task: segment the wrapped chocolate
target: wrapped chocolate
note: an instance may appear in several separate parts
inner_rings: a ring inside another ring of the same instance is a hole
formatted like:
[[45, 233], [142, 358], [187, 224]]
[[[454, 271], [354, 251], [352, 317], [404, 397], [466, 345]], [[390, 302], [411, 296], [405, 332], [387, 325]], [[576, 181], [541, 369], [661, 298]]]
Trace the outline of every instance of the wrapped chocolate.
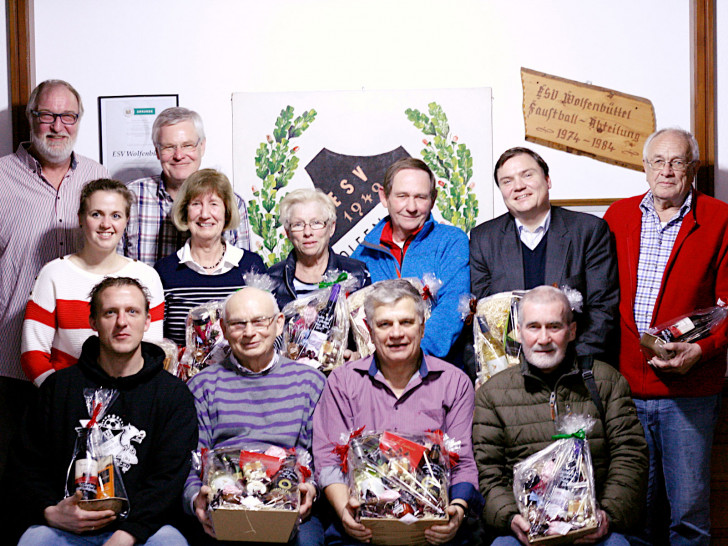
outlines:
[[[375, 350], [365, 319], [364, 301], [378, 283], [374, 283], [349, 295], [348, 299], [351, 321], [351, 326], [358, 353], [361, 358], [371, 355]], [[425, 312], [425, 321], [430, 317], [432, 307], [436, 301], [437, 293], [442, 285], [441, 281], [432, 274], [425, 274], [422, 280], [413, 277], [404, 279], [411, 283], [420, 293], [427, 304]]]
[[489, 296], [478, 301], [472, 323], [474, 342], [474, 348], [477, 364], [476, 389], [496, 373], [519, 362], [521, 347], [516, 338], [515, 332], [518, 321], [518, 301], [526, 291], [511, 291]]
[[186, 320], [186, 346], [177, 368], [177, 376], [186, 381], [197, 373], [211, 364], [222, 361], [230, 350], [223, 336], [220, 323], [223, 307], [223, 300], [211, 301], [191, 309]]
[[118, 395], [118, 390], [103, 388], [94, 389], [88, 388], [83, 391], [90, 418], [83, 426], [76, 428], [77, 435], [73, 457], [68, 469], [65, 494], [67, 498], [77, 492], [81, 492], [80, 508], [86, 510], [113, 510], [121, 520], [129, 513], [129, 503], [119, 469], [113, 455], [117, 444], [113, 440], [113, 434], [107, 435], [99, 423]]
[[335, 448], [342, 460], [342, 468], [348, 476], [351, 496], [362, 502], [357, 515], [362, 518], [376, 518], [395, 519], [407, 524], [421, 519], [447, 519], [448, 492], [451, 467], [457, 462], [457, 445], [437, 431], [420, 437], [405, 437], [388, 432], [364, 432], [360, 429], [349, 436], [348, 443]]
[[676, 342], [684, 342], [691, 343], [707, 337], [723, 323], [728, 315], [728, 309], [723, 301], [719, 299], [716, 306], [704, 309], [697, 310], [691, 313], [682, 315], [671, 320], [651, 328], [641, 335], [640, 343], [643, 353], [648, 360], [656, 356], [662, 359], [668, 360], [674, 356], [674, 352], [664, 348], [665, 343]]
[[546, 448], [532, 455], [514, 467], [513, 489], [520, 513], [530, 523], [529, 542], [545, 542], [555, 536], [561, 544], [566, 535], [570, 541], [594, 531], [598, 526], [592, 459], [586, 437], [596, 421], [589, 416], [567, 415], [561, 421], [558, 429], [561, 433], [553, 437], [557, 440]]
[[328, 372], [343, 364], [349, 329], [349, 309], [345, 292], [359, 281], [345, 273], [333, 272], [334, 280], [321, 283], [320, 289], [288, 303], [282, 310], [286, 320], [283, 344], [283, 354], [290, 359], [308, 364], [323, 371]]

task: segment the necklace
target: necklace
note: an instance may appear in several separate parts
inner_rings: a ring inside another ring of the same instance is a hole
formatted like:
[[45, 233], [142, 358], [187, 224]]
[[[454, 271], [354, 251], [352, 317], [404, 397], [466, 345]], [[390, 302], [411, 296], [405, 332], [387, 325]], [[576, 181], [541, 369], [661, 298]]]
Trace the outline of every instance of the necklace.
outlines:
[[226, 244], [227, 243], [223, 242], [222, 247], [222, 253], [219, 259], [214, 265], [210, 266], [201, 266], [206, 270], [213, 270], [217, 268], [220, 264], [222, 261], [225, 254], [226, 248]]

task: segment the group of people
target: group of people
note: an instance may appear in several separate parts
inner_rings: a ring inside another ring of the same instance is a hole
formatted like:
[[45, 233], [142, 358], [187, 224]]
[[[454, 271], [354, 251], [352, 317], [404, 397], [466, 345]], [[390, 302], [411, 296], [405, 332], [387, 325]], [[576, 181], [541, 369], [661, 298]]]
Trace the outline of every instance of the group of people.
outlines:
[[[638, 339], [648, 328], [728, 298], [728, 206], [692, 188], [700, 157], [694, 136], [679, 129], [661, 130], [648, 137], [643, 153], [649, 192], [613, 203], [603, 219], [551, 205], [549, 167], [537, 152], [521, 147], [505, 151], [495, 164], [494, 177], [509, 212], [466, 233], [433, 218], [437, 180], [425, 162], [412, 158], [400, 159], [388, 169], [378, 195], [388, 214], [367, 235], [351, 257], [336, 254], [329, 244], [336, 225], [336, 203], [320, 190], [300, 189], [286, 194], [280, 205], [281, 222], [293, 248], [286, 259], [267, 270], [261, 257], [251, 250], [246, 206], [222, 172], [200, 168], [206, 142], [200, 115], [179, 106], [162, 111], [154, 123], [152, 137], [162, 173], [126, 184], [110, 179], [104, 167], [72, 151], [83, 112], [81, 97], [67, 81], [49, 80], [35, 88], [26, 107], [32, 140], [0, 160], [5, 190], [0, 206], [0, 479], [18, 493], [26, 527], [21, 544], [73, 543], [75, 534], [99, 544], [186, 544], [207, 542], [215, 537], [207, 507], [209, 489], [190, 465], [190, 451], [245, 444], [301, 448], [313, 453], [315, 479], [302, 485], [297, 544], [357, 544], [371, 540], [371, 532], [356, 519], [358, 503], [349, 496], [347, 481], [332, 451], [343, 435], [360, 427], [412, 434], [439, 429], [461, 442], [460, 462], [453, 470], [446, 521], [425, 531], [431, 544], [469, 544], [474, 540], [468, 518], [479, 519], [498, 544], [526, 544], [530, 523], [519, 514], [512, 488], [513, 466], [550, 443], [561, 416], [573, 412], [598, 418], [590, 435], [600, 526], [581, 541], [596, 544], [642, 544], [708, 544], [710, 455], [726, 368], [727, 327], [723, 326], [699, 342], [667, 344], [672, 359], [645, 358]], [[365, 359], [347, 350], [348, 363], [326, 376], [309, 366], [290, 361], [275, 349], [284, 326], [283, 305], [312, 291], [332, 271], [346, 271], [361, 287], [376, 283], [364, 306], [375, 353]], [[128, 431], [132, 440], [119, 449], [131, 511], [122, 522], [110, 511], [90, 512], [79, 508], [77, 495], [64, 498], [64, 482], [80, 420], [89, 419], [83, 389], [111, 386], [123, 393], [109, 410], [114, 430]], [[527, 290], [518, 307], [521, 364], [495, 375], [475, 393], [473, 348], [458, 307], [463, 294], [480, 298], [509, 290]], [[213, 299], [225, 300], [221, 327], [231, 351], [227, 358], [195, 375], [186, 385], [162, 370], [163, 352], [150, 341], [165, 337], [184, 347], [186, 314], [195, 306]], [[433, 274], [443, 283], [428, 320], [421, 295], [403, 278]], [[267, 272], [274, 283], [273, 292], [247, 282], [248, 274]], [[562, 289], [578, 290], [584, 302], [575, 314]], [[180, 501], [185, 512], [200, 522], [190, 526], [175, 516]]]

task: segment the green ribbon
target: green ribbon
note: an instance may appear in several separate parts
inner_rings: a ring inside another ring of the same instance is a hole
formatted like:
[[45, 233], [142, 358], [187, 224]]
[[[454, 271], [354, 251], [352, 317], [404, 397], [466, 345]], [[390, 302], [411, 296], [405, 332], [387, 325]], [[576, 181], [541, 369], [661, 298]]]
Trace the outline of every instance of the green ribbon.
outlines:
[[339, 283], [340, 283], [348, 279], [348, 276], [346, 272], [343, 272], [339, 274], [339, 275], [334, 281], [330, 282], [320, 282], [318, 286], [319, 289], [327, 288]]
[[567, 434], [560, 434], [552, 435], [552, 439], [554, 440], [572, 438], [572, 437], [580, 439], [585, 441], [586, 435], [583, 429], [581, 429], [573, 433]]

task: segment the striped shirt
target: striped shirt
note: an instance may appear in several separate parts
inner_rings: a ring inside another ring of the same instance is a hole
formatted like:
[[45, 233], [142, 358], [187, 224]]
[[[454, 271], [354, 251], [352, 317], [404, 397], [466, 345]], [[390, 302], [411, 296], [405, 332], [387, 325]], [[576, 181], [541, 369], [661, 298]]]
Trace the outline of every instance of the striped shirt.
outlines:
[[81, 188], [88, 181], [109, 176], [108, 171], [96, 162], [78, 154], [72, 154], [70, 167], [58, 189], [54, 188], [43, 175], [41, 165], [27, 150], [29, 143], [21, 143], [16, 152], [0, 158], [0, 254], [0, 376], [26, 380], [20, 362], [22, 326], [25, 308], [36, 276], [43, 265], [54, 259], [76, 251], [82, 246], [83, 239], [77, 217]]
[[[194, 397], [198, 420], [199, 433], [198, 448], [235, 447], [257, 448], [275, 445], [285, 448], [294, 447], [310, 451], [312, 443], [312, 416], [326, 380], [321, 372], [307, 365], [280, 358], [273, 365], [258, 373], [248, 371], [234, 361], [235, 357], [231, 355], [230, 359], [208, 367], [191, 378], [188, 385]], [[192, 469], [185, 485], [185, 506], [189, 506], [192, 499], [202, 485], [198, 474]]]
[[[266, 269], [260, 256], [253, 252], [243, 251], [235, 267], [225, 273], [216, 275], [202, 274], [180, 262], [183, 252], [181, 250], [155, 263], [155, 268], [159, 274], [164, 289], [165, 303], [164, 336], [175, 342], [178, 346], [186, 346], [185, 328], [187, 316], [192, 308], [214, 300], [222, 300], [245, 285], [243, 276], [250, 271], [265, 272]], [[229, 246], [226, 255], [231, 251]]]
[[144, 336], [145, 340], [161, 340], [163, 335], [164, 298], [161, 282], [155, 270], [143, 263], [131, 260], [115, 273], [108, 275], [103, 275], [87, 271], [78, 266], [68, 256], [51, 261], [42, 268], [37, 278], [27, 305], [23, 329], [21, 363], [25, 375], [38, 386], [53, 372], [76, 363], [80, 356], [83, 344], [94, 332], [89, 325], [90, 303], [89, 295], [93, 287], [107, 276], [120, 277], [129, 277], [139, 280], [149, 291], [151, 296], [150, 313], [152, 324]]
[[[126, 230], [117, 250], [124, 255], [151, 265], [177, 251], [189, 236], [189, 232], [180, 232], [173, 224], [170, 213], [174, 201], [163, 185], [161, 175], [136, 180], [129, 183], [128, 187], [137, 197], [132, 205]], [[249, 225], [245, 201], [236, 193], [235, 197], [240, 215], [240, 223], [237, 229], [227, 231], [223, 234], [227, 241], [238, 248], [249, 250], [250, 246]]]
[[641, 201], [640, 206], [642, 213], [641, 233], [637, 279], [634, 307], [634, 314], [639, 333], [642, 334], [650, 328], [655, 304], [660, 290], [665, 269], [684, 217], [691, 208], [692, 200], [692, 191], [687, 197], [677, 213], [663, 226], [655, 208], [652, 194], [650, 190]]

